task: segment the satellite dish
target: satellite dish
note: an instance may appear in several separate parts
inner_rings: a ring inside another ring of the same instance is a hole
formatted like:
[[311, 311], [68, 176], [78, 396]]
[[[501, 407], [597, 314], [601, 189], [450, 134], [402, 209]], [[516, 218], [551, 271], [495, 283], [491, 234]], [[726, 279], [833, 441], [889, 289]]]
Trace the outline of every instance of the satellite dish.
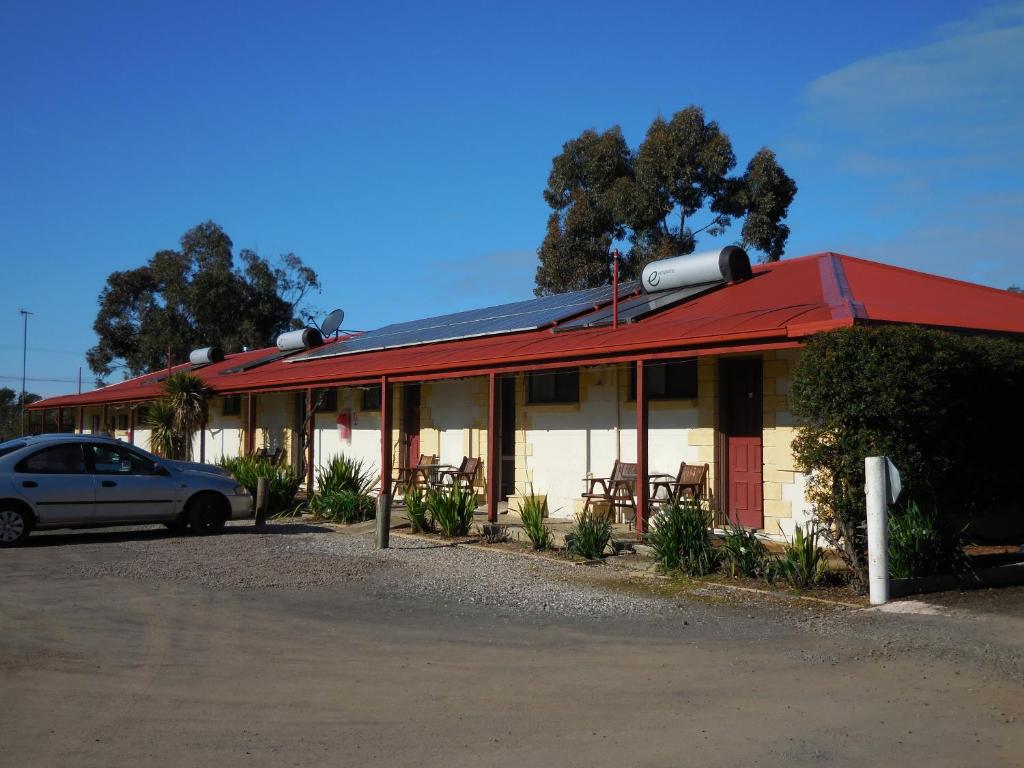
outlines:
[[321, 332], [324, 337], [337, 333], [344, 319], [345, 314], [342, 309], [335, 309], [326, 316], [321, 326]]

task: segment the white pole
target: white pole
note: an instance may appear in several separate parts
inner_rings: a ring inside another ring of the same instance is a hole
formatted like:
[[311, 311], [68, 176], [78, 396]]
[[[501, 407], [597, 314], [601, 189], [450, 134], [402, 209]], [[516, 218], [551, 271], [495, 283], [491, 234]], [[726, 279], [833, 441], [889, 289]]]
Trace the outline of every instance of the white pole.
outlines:
[[888, 549], [887, 523], [888, 509], [888, 474], [887, 459], [883, 457], [866, 457], [865, 462], [865, 485], [867, 516], [869, 595], [871, 605], [882, 605], [889, 601]]

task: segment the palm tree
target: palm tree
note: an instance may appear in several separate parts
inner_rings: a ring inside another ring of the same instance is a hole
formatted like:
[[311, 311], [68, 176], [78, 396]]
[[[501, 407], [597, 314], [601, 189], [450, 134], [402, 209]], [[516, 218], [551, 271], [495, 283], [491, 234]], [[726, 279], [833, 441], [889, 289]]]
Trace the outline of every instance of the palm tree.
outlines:
[[151, 404], [143, 421], [144, 425], [150, 430], [149, 439], [149, 448], [152, 452], [169, 459], [180, 459], [182, 443], [175, 424], [175, 414], [172, 404], [166, 399], [160, 399]]
[[163, 386], [165, 394], [164, 398], [169, 404], [173, 412], [173, 422], [175, 431], [184, 449], [185, 458], [191, 458], [193, 433], [205, 426], [207, 417], [207, 398], [209, 391], [200, 377], [191, 372], [183, 371], [172, 375], [165, 380]]

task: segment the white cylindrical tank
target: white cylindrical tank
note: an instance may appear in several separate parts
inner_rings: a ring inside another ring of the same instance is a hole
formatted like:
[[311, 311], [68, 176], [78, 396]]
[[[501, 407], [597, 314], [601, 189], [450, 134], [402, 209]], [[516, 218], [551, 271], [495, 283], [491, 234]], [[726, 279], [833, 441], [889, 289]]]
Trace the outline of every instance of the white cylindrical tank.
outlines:
[[741, 247], [731, 245], [716, 251], [675, 257], [652, 262], [645, 266], [642, 273], [642, 286], [644, 291], [648, 293], [719, 281], [736, 282], [750, 278], [752, 274], [748, 255]]
[[318, 329], [309, 327], [284, 333], [278, 336], [276, 343], [279, 350], [283, 352], [297, 351], [321, 345], [323, 341], [322, 335]]
[[192, 365], [203, 365], [215, 363], [223, 361], [224, 355], [221, 349], [215, 346], [198, 349], [192, 351], [189, 356], [189, 360]]

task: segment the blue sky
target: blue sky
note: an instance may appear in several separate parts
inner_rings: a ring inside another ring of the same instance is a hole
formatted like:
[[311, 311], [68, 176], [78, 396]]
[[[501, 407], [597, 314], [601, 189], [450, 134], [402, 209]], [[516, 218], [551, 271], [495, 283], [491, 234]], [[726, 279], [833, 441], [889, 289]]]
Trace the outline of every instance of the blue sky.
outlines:
[[318, 271], [325, 286], [315, 305], [346, 308], [348, 327], [359, 328], [530, 296], [547, 210], [541, 195], [553, 155], [580, 130], [620, 125], [635, 146], [654, 117], [696, 102], [731, 135], [741, 165], [763, 144], [771, 147], [801, 188], [789, 216], [788, 257], [829, 249], [1002, 287], [1023, 282], [1024, 191], [1024, 3], [928, 2], [698, 4], [582, 2], [432, 3], [0, 2], [0, 301], [0, 386], [17, 386], [21, 368], [20, 306], [29, 309], [29, 389], [48, 395], [74, 389], [73, 380], [90, 345], [98, 295], [109, 272], [137, 266], [198, 222], [213, 218], [242, 246], [270, 256], [293, 250]]

